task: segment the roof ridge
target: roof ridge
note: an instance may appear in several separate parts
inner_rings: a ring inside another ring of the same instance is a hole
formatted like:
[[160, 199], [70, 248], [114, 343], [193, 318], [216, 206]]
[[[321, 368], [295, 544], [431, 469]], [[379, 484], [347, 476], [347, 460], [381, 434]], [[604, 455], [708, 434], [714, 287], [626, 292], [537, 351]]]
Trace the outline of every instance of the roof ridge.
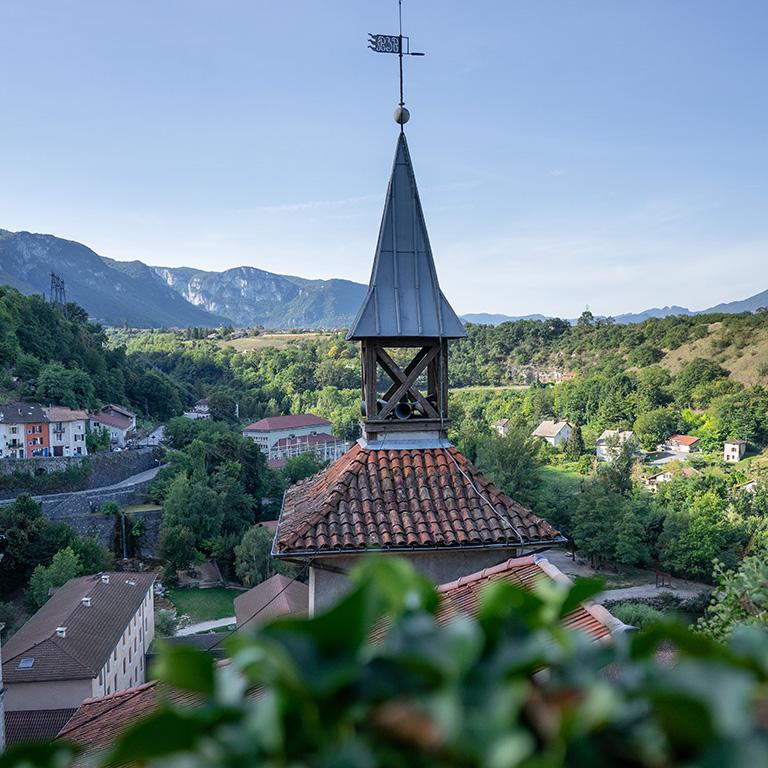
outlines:
[[453, 581], [438, 585], [437, 592], [441, 593], [449, 591], [453, 589], [480, 581], [498, 574], [505, 573], [514, 568], [526, 566], [536, 563], [533, 555], [527, 555], [516, 558], [510, 558], [494, 566], [489, 567], [458, 578]]

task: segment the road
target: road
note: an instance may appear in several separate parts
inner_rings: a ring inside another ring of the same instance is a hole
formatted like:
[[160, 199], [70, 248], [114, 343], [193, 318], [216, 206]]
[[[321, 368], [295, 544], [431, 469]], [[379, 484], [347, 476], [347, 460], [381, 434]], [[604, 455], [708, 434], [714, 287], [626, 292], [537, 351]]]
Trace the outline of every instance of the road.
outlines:
[[223, 619], [213, 620], [192, 624], [180, 629], [176, 631], [176, 636], [184, 636], [206, 632], [219, 628], [230, 626], [236, 624], [236, 616], [224, 618]]
[[[119, 490], [139, 483], [148, 482], [154, 479], [160, 470], [161, 466], [156, 466], [131, 476], [117, 483], [84, 490], [60, 492], [44, 495], [38, 495], [31, 497], [35, 500], [40, 502], [45, 500], [49, 501], [58, 499], [62, 500], [72, 496], [83, 495], [87, 495], [114, 490]], [[0, 501], [0, 506], [13, 503], [16, 500], [12, 498]]]

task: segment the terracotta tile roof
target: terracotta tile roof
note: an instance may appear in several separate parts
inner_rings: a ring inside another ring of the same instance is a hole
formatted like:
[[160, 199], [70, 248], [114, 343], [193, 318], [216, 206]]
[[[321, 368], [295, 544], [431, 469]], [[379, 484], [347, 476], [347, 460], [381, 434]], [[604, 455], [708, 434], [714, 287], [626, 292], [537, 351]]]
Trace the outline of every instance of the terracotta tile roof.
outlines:
[[321, 445], [322, 444], [340, 442], [339, 438], [327, 433], [318, 433], [307, 435], [298, 435], [294, 437], [290, 437], [282, 438], [275, 442], [273, 449], [280, 449], [301, 446]]
[[238, 629], [245, 627], [252, 630], [270, 619], [285, 615], [304, 615], [308, 613], [309, 591], [307, 585], [277, 574], [235, 598], [234, 605]]
[[563, 537], [549, 524], [499, 490], [453, 447], [422, 448], [387, 450], [368, 448], [356, 443], [346, 454], [326, 470], [291, 487], [286, 493], [273, 548], [276, 555], [345, 551], [504, 546], [516, 546], [564, 541]]
[[[442, 600], [437, 616], [438, 623], [448, 621], [459, 613], [475, 615], [478, 607], [478, 599], [483, 589], [491, 582], [504, 580], [529, 590], [539, 579], [547, 579], [563, 583], [570, 583], [569, 578], [545, 558], [534, 555], [525, 557], [510, 559], [498, 565], [470, 574], [452, 582], [441, 585], [437, 588]], [[603, 607], [590, 602], [584, 602], [564, 619], [564, 626], [571, 630], [585, 632], [596, 640], [607, 638], [616, 630], [624, 629], [625, 625], [613, 616]]]
[[670, 442], [674, 441], [681, 445], [687, 445], [689, 446], [699, 442], [700, 438], [692, 436], [686, 435], [681, 435], [677, 434], [670, 437], [668, 441]]
[[111, 746], [122, 731], [142, 718], [152, 713], [161, 699], [182, 705], [193, 705], [198, 699], [195, 695], [161, 687], [157, 682], [153, 681], [142, 685], [99, 698], [85, 699], [74, 715], [58, 734], [58, 739], [78, 744], [86, 750], [84, 757], [101, 751]]
[[330, 427], [330, 422], [323, 418], [310, 414], [297, 414], [293, 415], [276, 416], [264, 418], [245, 427], [245, 431], [267, 431], [289, 429], [305, 427]]
[[52, 406], [43, 408], [49, 422], [62, 422], [87, 421], [89, 417], [86, 411], [80, 410], [75, 410], [61, 406]]
[[10, 711], [5, 712], [5, 734], [7, 746], [33, 741], [52, 741], [77, 711], [76, 707], [67, 709]]
[[[157, 577], [154, 573], [115, 572], [109, 574], [109, 583], [104, 583], [99, 576], [85, 576], [71, 580], [57, 590], [49, 599], [9, 640], [3, 648], [3, 678], [6, 683], [36, 682], [71, 679], [89, 679], [97, 676]], [[66, 627], [66, 637], [57, 636], [57, 627]], [[31, 666], [20, 667], [21, 659], [33, 659]], [[91, 597], [90, 606], [83, 605], [83, 597]]]
[[132, 420], [127, 417], [121, 416], [118, 414], [101, 411], [90, 416], [91, 420], [106, 425], [121, 429], [127, 430], [131, 428], [132, 424]]

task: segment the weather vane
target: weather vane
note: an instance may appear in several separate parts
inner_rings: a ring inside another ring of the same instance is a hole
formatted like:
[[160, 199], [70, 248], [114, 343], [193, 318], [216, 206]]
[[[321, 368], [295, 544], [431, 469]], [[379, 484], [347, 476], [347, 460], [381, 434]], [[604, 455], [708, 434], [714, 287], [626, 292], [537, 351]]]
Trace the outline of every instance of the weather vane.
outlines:
[[410, 114], [404, 103], [403, 55], [424, 56], [424, 52], [414, 52], [410, 50], [410, 42], [409, 37], [402, 34], [402, 0], [398, 0], [399, 35], [373, 34], [369, 32], [368, 47], [375, 52], [397, 54], [399, 58], [399, 74], [400, 96], [399, 105], [395, 112], [395, 120], [400, 126], [402, 131], [405, 123], [409, 120]]

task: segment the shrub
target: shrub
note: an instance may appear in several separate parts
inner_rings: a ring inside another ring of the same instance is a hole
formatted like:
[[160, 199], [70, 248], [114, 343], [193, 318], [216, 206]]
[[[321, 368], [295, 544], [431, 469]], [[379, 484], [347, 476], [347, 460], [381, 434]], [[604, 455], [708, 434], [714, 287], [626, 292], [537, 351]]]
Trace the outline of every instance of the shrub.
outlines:
[[628, 625], [643, 629], [647, 628], [662, 621], [666, 618], [664, 613], [643, 603], [630, 601], [611, 606], [611, 613], [624, 623]]

